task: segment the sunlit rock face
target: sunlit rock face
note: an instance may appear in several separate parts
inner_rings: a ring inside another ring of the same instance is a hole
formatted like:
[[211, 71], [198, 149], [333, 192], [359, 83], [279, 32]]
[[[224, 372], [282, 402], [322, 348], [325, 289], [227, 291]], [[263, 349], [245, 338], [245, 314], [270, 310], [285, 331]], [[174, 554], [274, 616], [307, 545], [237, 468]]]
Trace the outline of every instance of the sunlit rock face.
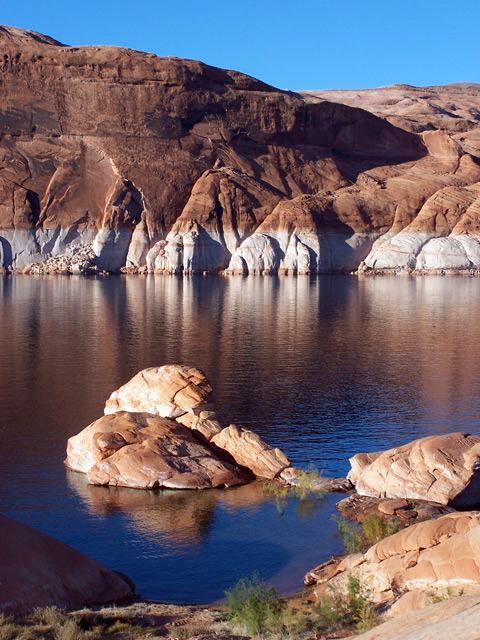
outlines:
[[166, 365], [143, 370], [110, 396], [106, 404], [104, 416], [68, 440], [66, 465], [72, 470], [85, 473], [92, 484], [130, 487], [140, 489], [164, 488], [177, 489], [200, 489], [235, 486], [259, 478], [273, 479], [291, 465], [288, 459], [279, 449], [272, 447], [253, 432], [233, 425], [224, 429], [216, 419], [211, 386], [203, 373], [197, 369], [183, 365]]
[[105, 415], [118, 411], [145, 412], [174, 419], [185, 413], [190, 412], [197, 415], [203, 411], [211, 410], [213, 406], [212, 389], [204, 374], [197, 369], [182, 365], [165, 365], [161, 367], [149, 368], [141, 371], [122, 387], [112, 393], [105, 406]]
[[69, 439], [67, 451], [67, 464], [72, 470], [85, 472], [90, 483], [98, 485], [124, 486], [140, 489], [162, 488], [183, 489], [200, 489], [231, 486], [245, 483], [247, 479], [230, 465], [221, 461], [206, 447], [200, 444], [189, 429], [172, 420], [153, 415], [120, 411], [100, 418], [76, 436]]
[[478, 630], [480, 623], [480, 594], [443, 600], [418, 611], [409, 611], [362, 634], [356, 636], [357, 640], [406, 640], [406, 638], [418, 640], [452, 640], [452, 630], [455, 630], [455, 635], [463, 640], [474, 640], [478, 635]]
[[369, 496], [399, 498], [417, 498], [452, 506], [456, 508], [475, 508], [480, 504], [480, 437], [463, 433], [453, 433], [445, 435], [425, 437], [399, 447], [383, 452], [357, 454], [350, 459], [351, 469], [347, 477], [354, 485], [359, 494]]
[[[350, 93], [321, 95], [284, 92], [237, 72], [214, 68], [192, 60], [169, 58], [115, 47], [68, 47], [40, 34], [0, 26], [0, 41], [4, 54], [0, 90], [0, 156], [3, 168], [0, 179], [0, 268], [19, 270], [35, 264], [34, 273], [142, 270], [170, 274], [221, 272], [263, 274], [302, 274], [347, 271], [475, 271], [478, 267], [480, 151], [478, 120], [480, 93], [478, 86], [436, 87], [423, 90], [405, 86], [390, 88], [393, 95]], [[93, 255], [64, 261], [67, 249], [74, 253], [88, 245]], [[444, 104], [445, 117], [439, 116], [438, 104]], [[458, 236], [471, 238], [466, 245]]]
[[333, 570], [334, 575], [324, 582], [319, 578], [316, 589], [321, 593], [327, 584], [335, 592], [343, 591], [350, 576], [355, 576], [364, 584], [368, 584], [372, 599], [385, 605], [391, 615], [396, 615], [426, 606], [435, 598], [441, 598], [459, 594], [480, 593], [480, 567], [478, 557], [478, 547], [480, 540], [480, 521], [478, 512], [454, 512], [433, 520], [418, 523], [388, 537], [371, 547], [366, 553], [349, 556], [339, 563]]
[[116, 573], [58, 540], [0, 514], [0, 613], [19, 616], [30, 612], [37, 607], [55, 606], [70, 609], [78, 609], [88, 605], [96, 605], [120, 600], [132, 594], [132, 586]]

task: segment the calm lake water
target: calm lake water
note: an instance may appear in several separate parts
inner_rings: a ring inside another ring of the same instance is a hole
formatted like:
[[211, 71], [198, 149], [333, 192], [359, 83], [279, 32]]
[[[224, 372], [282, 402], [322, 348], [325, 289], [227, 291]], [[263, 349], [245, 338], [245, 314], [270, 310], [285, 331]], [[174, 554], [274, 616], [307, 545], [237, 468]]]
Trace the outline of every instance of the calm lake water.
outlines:
[[292, 499], [281, 505], [258, 484], [234, 489], [199, 492], [141, 491], [88, 486], [83, 475], [67, 471], [63, 464], [67, 439], [101, 415], [108, 395], [144, 367], [183, 362], [204, 370], [214, 387], [220, 421], [248, 426], [286, 453], [296, 467], [314, 466], [329, 476], [346, 475], [349, 457], [357, 452], [385, 449], [424, 435], [461, 430], [479, 433], [480, 385], [480, 278], [429, 278], [324, 276], [313, 278], [114, 276], [106, 278], [16, 276], [0, 279], [0, 475], [0, 511], [56, 537], [100, 561], [131, 576], [142, 596], [169, 602], [212, 602], [241, 577], [257, 571], [283, 594], [302, 588], [303, 573], [341, 550], [331, 518], [339, 495], [330, 495], [316, 505]]

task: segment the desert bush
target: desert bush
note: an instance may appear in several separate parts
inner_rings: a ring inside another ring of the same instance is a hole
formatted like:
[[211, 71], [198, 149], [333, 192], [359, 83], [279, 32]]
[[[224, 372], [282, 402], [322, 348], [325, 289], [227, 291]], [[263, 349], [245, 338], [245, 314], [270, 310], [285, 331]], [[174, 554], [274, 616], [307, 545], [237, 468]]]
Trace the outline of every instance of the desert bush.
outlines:
[[56, 628], [64, 624], [67, 619], [67, 615], [66, 611], [56, 606], [50, 606], [46, 607], [39, 607], [35, 608], [31, 616], [34, 621], [41, 624]]
[[0, 640], [15, 640], [20, 637], [22, 629], [13, 623], [5, 623], [0, 625]]
[[371, 601], [369, 592], [363, 586], [357, 578], [349, 575], [347, 584], [346, 593], [334, 595], [326, 594], [321, 598], [317, 606], [318, 620], [318, 628], [322, 631], [334, 631], [347, 628], [352, 628], [362, 633], [380, 622], [380, 618], [375, 609], [374, 603]]
[[248, 634], [253, 635], [263, 634], [267, 631], [278, 631], [282, 626], [282, 613], [286, 605], [285, 601], [277, 596], [275, 589], [264, 584], [256, 574], [250, 578], [241, 579], [233, 588], [225, 592], [227, 601], [228, 617], [233, 623], [238, 625], [246, 630]]
[[374, 544], [387, 537], [401, 530], [405, 526], [398, 520], [391, 521], [374, 512], [365, 517], [360, 526], [354, 524], [337, 515], [333, 516], [333, 520], [337, 522], [339, 533], [342, 538], [346, 553], [351, 554], [365, 551]]
[[85, 632], [73, 618], [68, 618], [63, 624], [56, 629], [54, 637], [55, 637], [55, 640], [85, 640], [88, 638], [92, 638], [92, 635], [87, 632]]

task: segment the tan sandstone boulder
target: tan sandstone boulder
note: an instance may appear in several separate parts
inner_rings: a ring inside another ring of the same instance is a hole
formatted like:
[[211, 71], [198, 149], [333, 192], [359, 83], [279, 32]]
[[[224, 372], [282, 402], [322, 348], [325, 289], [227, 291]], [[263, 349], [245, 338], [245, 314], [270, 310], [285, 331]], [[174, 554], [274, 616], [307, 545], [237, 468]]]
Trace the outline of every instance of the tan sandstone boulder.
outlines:
[[221, 457], [231, 458], [236, 464], [253, 472], [256, 477], [272, 479], [278, 476], [282, 471], [290, 466], [290, 462], [280, 449], [271, 447], [255, 433], [244, 428], [232, 424], [213, 437], [210, 443], [213, 449]]
[[105, 415], [119, 411], [146, 412], [164, 417], [175, 419], [186, 413], [197, 415], [203, 411], [207, 411], [213, 408], [212, 389], [204, 374], [198, 369], [182, 365], [166, 365], [159, 367], [153, 367], [142, 370], [124, 385], [112, 393], [105, 406]]
[[[316, 581], [322, 591], [327, 583], [334, 591], [344, 591], [349, 577], [353, 576], [369, 589], [373, 601], [387, 604], [392, 615], [419, 608], [439, 597], [480, 592], [480, 512], [454, 512], [434, 520], [418, 523], [384, 539], [370, 548], [366, 553], [349, 556], [339, 563], [325, 578]], [[308, 576], [311, 585], [315, 576], [311, 573]]]
[[56, 606], [69, 609], [76, 609], [86, 606], [120, 600], [132, 594], [132, 587], [119, 575], [60, 541], [0, 514], [0, 611], [8, 615], [21, 615], [32, 611], [35, 607]]
[[69, 468], [86, 473], [91, 484], [124, 486], [143, 489], [160, 487], [182, 489], [198, 489], [245, 484], [246, 478], [230, 464], [219, 459], [207, 448], [198, 442], [188, 428], [172, 420], [151, 414], [122, 411], [101, 417], [68, 441], [66, 463]]
[[254, 477], [273, 479], [291, 465], [288, 458], [278, 449], [272, 447], [251, 431], [231, 424], [225, 430], [215, 418], [212, 389], [205, 375], [197, 369], [183, 365], [167, 365], [143, 370], [112, 394], [106, 404], [104, 417], [96, 421], [68, 442], [66, 463], [71, 469], [86, 473], [91, 484], [126, 486], [134, 488], [207, 488], [243, 484]]
[[357, 454], [350, 459], [351, 469], [347, 477], [354, 485], [359, 494], [378, 497], [422, 499], [459, 508], [471, 508], [480, 505], [480, 437], [464, 433], [450, 433], [452, 434], [425, 437], [402, 446], [382, 452]]

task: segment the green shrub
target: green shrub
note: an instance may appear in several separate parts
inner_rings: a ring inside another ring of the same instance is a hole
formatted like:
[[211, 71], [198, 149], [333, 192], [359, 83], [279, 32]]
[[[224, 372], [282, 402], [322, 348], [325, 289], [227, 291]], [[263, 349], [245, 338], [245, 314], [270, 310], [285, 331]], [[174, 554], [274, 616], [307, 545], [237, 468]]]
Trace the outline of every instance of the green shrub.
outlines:
[[367, 543], [370, 546], [391, 535], [399, 531], [405, 527], [398, 519], [391, 522], [385, 518], [374, 512], [365, 517], [361, 524], [362, 530]]
[[349, 554], [357, 553], [363, 551], [365, 546], [365, 542], [361, 530], [356, 526], [337, 515], [335, 515], [331, 518], [337, 523], [340, 536], [342, 537], [345, 551]]
[[346, 553], [351, 554], [365, 551], [374, 544], [387, 537], [403, 529], [404, 525], [398, 520], [391, 522], [387, 519], [374, 512], [365, 517], [360, 526], [351, 523], [335, 514], [332, 518], [337, 523], [340, 535], [341, 535]]
[[229, 618], [232, 622], [245, 628], [248, 634], [252, 635], [261, 634], [267, 631], [278, 631], [282, 626], [282, 612], [286, 606], [285, 600], [277, 597], [275, 589], [264, 584], [256, 574], [250, 578], [241, 579], [232, 589], [225, 592]]
[[347, 590], [345, 595], [324, 595], [317, 606], [318, 620], [318, 627], [320, 631], [328, 631], [332, 632], [340, 629], [353, 628], [357, 631], [363, 632], [379, 623], [380, 619], [369, 596], [369, 592], [365, 590], [358, 579], [349, 575], [347, 585]]
[[288, 497], [299, 502], [296, 509], [298, 515], [303, 519], [313, 514], [323, 500], [326, 492], [326, 484], [323, 479], [323, 477], [314, 467], [310, 466], [307, 470], [298, 470], [296, 481], [295, 485], [280, 484], [275, 482], [263, 484], [263, 491], [266, 495], [274, 497], [278, 512], [281, 517], [284, 513]]

